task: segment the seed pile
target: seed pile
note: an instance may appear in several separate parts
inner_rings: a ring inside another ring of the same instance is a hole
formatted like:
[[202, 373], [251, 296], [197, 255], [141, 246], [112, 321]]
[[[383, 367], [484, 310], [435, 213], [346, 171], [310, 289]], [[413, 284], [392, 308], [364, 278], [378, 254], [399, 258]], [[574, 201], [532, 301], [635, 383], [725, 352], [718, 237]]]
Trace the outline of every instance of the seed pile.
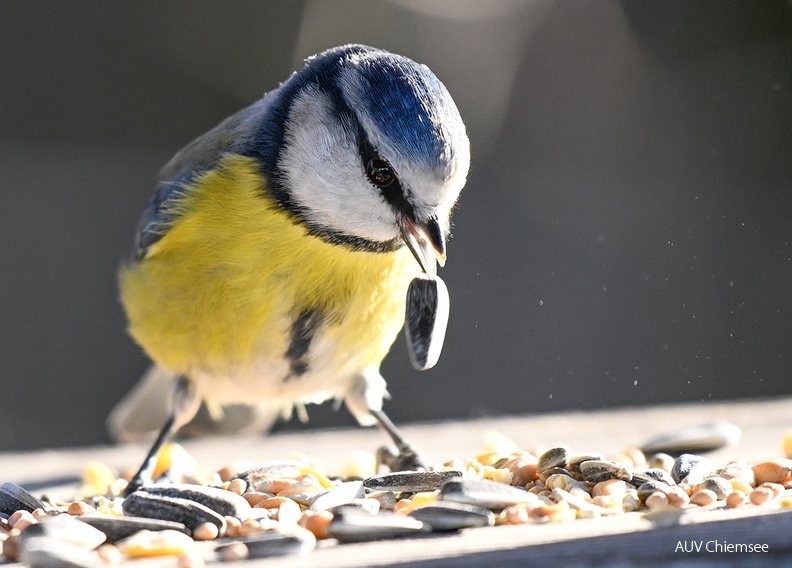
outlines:
[[[55, 565], [100, 566], [155, 556], [177, 556], [181, 566], [201, 566], [205, 563], [307, 553], [320, 541], [347, 543], [491, 526], [570, 521], [577, 519], [694, 508], [792, 507], [792, 459], [774, 459], [751, 465], [737, 461], [717, 466], [701, 455], [684, 453], [675, 458], [663, 452], [648, 455], [635, 448], [611, 459], [597, 454], [577, 454], [565, 446], [542, 451], [490, 451], [468, 460], [454, 459], [423, 472], [401, 472], [331, 479], [306, 460], [287, 460], [251, 467], [238, 464], [209, 475], [192, 466], [188, 474], [176, 473], [189, 458], [178, 445], [170, 445], [161, 454], [157, 482], [125, 498], [120, 497], [126, 482], [100, 463], [87, 464], [81, 498], [68, 502], [38, 498], [11, 482], [0, 484], [0, 535], [4, 560], [21, 560], [33, 566]], [[784, 444], [792, 450], [792, 438]]]

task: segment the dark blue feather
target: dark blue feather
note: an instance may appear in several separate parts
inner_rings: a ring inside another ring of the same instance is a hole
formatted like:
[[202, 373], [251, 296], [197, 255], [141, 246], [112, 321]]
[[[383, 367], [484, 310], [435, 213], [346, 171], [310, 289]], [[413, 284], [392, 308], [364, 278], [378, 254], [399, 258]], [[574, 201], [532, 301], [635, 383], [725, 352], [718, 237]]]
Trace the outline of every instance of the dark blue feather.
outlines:
[[420, 162], [442, 162], [442, 154], [446, 147], [440, 126], [442, 117], [451, 99], [442, 83], [426, 68], [399, 56], [389, 55], [364, 60], [361, 65], [365, 112], [388, 139], [396, 144], [410, 159]]
[[[296, 219], [305, 220], [299, 206], [292, 199], [279, 164], [292, 104], [308, 85], [315, 85], [329, 98], [334, 115], [356, 140], [362, 156], [380, 150], [372, 147], [360, 123], [358, 112], [368, 115], [380, 131], [409, 159], [442, 169], [449, 158], [442, 153], [448, 149], [441, 130], [442, 118], [449, 108], [455, 108], [444, 86], [427, 68], [395, 54], [362, 45], [348, 45], [328, 50], [309, 59], [305, 66], [276, 89], [252, 105], [240, 111], [181, 150], [162, 171], [159, 185], [140, 222], [136, 240], [136, 258], [144, 258], [147, 250], [163, 236], [174, 219], [170, 205], [188, 183], [198, 175], [215, 167], [224, 154], [233, 153], [257, 159], [267, 183], [267, 191], [285, 211], [292, 213]], [[352, 102], [346, 98], [339, 82], [340, 72], [350, 66], [355, 66], [362, 81], [362, 100]], [[345, 237], [352, 247], [389, 251], [395, 243], [357, 242], [354, 237]], [[320, 228], [308, 227], [313, 233], [326, 237]]]

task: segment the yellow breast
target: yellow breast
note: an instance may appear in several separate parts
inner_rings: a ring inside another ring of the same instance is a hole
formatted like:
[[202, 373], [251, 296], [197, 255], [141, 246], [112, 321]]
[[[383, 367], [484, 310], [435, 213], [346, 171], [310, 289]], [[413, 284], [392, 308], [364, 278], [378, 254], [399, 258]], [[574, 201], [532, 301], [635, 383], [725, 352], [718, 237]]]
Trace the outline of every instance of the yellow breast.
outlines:
[[155, 362], [169, 370], [186, 374], [197, 373], [220, 374], [264, 360], [282, 360], [289, 346], [291, 328], [296, 318], [307, 310], [319, 310], [325, 317], [324, 337], [336, 346], [330, 364], [342, 367], [351, 356], [361, 368], [380, 365], [403, 323], [406, 288], [419, 267], [405, 248], [389, 253], [353, 251], [307, 234], [306, 228], [269, 198], [255, 160], [231, 155], [219, 167], [196, 178], [173, 208], [176, 220], [143, 260], [123, 268], [120, 275], [121, 298], [129, 319], [130, 333]]

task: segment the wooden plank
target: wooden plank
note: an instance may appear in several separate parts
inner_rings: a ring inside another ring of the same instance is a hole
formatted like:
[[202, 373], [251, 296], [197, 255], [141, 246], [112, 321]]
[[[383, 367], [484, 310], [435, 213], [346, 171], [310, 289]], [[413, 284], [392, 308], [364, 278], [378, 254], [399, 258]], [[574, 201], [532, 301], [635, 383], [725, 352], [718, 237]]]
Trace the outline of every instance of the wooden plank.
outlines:
[[[768, 566], [792, 560], [792, 515], [767, 508], [753, 508], [735, 511], [704, 511], [682, 517], [681, 524], [658, 528], [639, 513], [553, 525], [536, 524], [472, 530], [450, 535], [432, 535], [404, 540], [332, 546], [324, 543], [308, 558], [288, 558], [289, 568], [379, 566], [401, 564], [415, 566], [483, 566], [506, 561], [533, 565], [638, 566], [650, 559], [677, 567], [706, 562], [727, 566], [750, 565]], [[405, 433], [433, 462], [476, 455], [484, 451], [488, 437], [510, 438], [518, 448], [569, 446], [576, 452], [593, 451], [613, 456], [653, 435], [674, 428], [715, 420], [729, 420], [741, 426], [744, 435], [737, 445], [708, 455], [716, 465], [738, 458], [751, 463], [782, 456], [783, 434], [791, 425], [792, 398], [770, 400], [688, 404], [485, 419], [404, 426]], [[374, 451], [385, 439], [377, 430], [356, 428], [279, 434], [265, 437], [234, 437], [185, 441], [183, 446], [203, 467], [218, 468], [235, 460], [246, 459], [255, 463], [284, 458], [298, 451], [323, 463], [325, 471], [337, 472], [356, 450]], [[77, 489], [80, 472], [85, 463], [95, 458], [121, 470], [135, 467], [145, 452], [145, 444], [121, 446], [22, 452], [0, 454], [0, 481], [13, 481], [40, 493], [47, 491], [67, 499]], [[755, 542], [768, 545], [769, 553], [675, 553], [676, 542], [712, 540], [741, 544]], [[284, 558], [253, 562], [257, 566], [283, 566]]]
[[[456, 457], [474, 456], [484, 451], [491, 433], [511, 439], [519, 449], [568, 445], [576, 452], [594, 451], [614, 456], [654, 435], [674, 428], [717, 420], [731, 420], [743, 429], [743, 437], [737, 445], [708, 454], [715, 464], [741, 458], [749, 463], [782, 456], [783, 433], [792, 427], [792, 397], [771, 400], [741, 401], [722, 403], [694, 403], [606, 410], [590, 412], [575, 411], [571, 412], [408, 425], [402, 427], [406, 435], [431, 461], [440, 462]], [[256, 462], [282, 458], [298, 453], [320, 461], [329, 472], [337, 472], [354, 453], [360, 451], [373, 452], [387, 440], [377, 429], [349, 428], [258, 436], [212, 438], [183, 441], [184, 448], [202, 465], [208, 468], [218, 468], [235, 460], [245, 459]], [[119, 446], [0, 453], [0, 479], [39, 484], [46, 481], [79, 476], [83, 466], [88, 460], [97, 459], [122, 470], [136, 467], [147, 449], [144, 443]]]

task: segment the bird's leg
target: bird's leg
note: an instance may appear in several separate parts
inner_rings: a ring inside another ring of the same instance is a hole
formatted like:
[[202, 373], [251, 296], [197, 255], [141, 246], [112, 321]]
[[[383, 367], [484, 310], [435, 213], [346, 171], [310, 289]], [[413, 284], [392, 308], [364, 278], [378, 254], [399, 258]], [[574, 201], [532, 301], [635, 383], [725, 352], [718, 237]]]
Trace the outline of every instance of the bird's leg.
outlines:
[[390, 437], [393, 441], [399, 453], [394, 454], [391, 448], [385, 447], [380, 448], [377, 453], [378, 463], [385, 465], [392, 471], [424, 470], [427, 469], [426, 463], [422, 457], [412, 446], [394, 424], [382, 410], [371, 410], [371, 413], [377, 421], [379, 425]]
[[124, 493], [125, 497], [140, 489], [144, 484], [152, 482], [152, 475], [156, 466], [158, 454], [164, 444], [168, 442], [179, 429], [193, 418], [200, 406], [201, 401], [197, 394], [193, 384], [185, 376], [179, 376], [175, 382], [171, 400], [171, 406], [168, 417], [138, 471], [125, 488]]

